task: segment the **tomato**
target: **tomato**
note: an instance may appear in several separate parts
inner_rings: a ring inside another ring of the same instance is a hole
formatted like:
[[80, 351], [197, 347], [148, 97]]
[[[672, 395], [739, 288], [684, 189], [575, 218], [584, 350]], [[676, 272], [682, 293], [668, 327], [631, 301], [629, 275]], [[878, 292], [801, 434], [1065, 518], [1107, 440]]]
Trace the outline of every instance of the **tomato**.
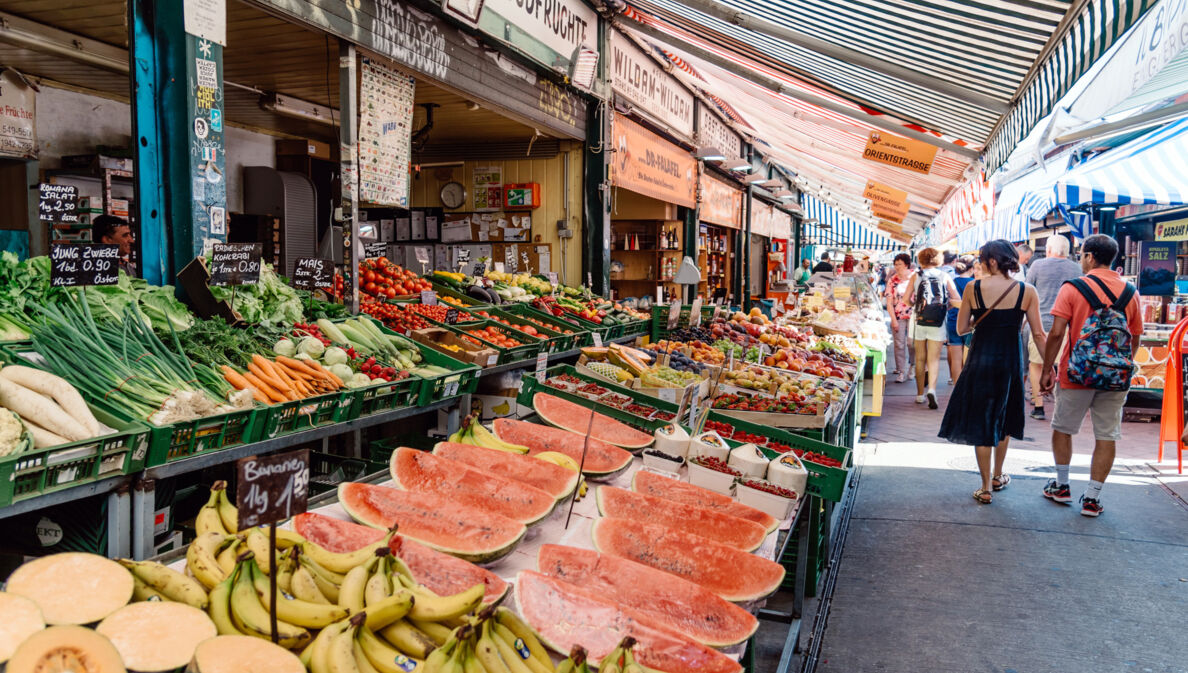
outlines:
[[390, 287], [385, 290], [384, 294], [389, 298], [393, 298], [397, 296], [397, 292], [394, 288]]
[[369, 270], [363, 274], [363, 278], [365, 282], [370, 283], [375, 282], [377, 278], [376, 274], [373, 271]]
[[372, 282], [367, 282], [363, 288], [366, 293], [374, 295], [378, 289], [376, 283]]

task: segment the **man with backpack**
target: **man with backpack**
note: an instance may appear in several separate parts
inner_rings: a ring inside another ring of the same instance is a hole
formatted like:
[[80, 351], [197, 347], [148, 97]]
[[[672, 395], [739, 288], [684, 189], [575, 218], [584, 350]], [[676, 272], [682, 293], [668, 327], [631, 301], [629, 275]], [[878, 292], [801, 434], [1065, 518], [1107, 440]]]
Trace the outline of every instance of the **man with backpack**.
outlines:
[[[1134, 370], [1133, 349], [1143, 330], [1139, 301], [1134, 288], [1110, 268], [1119, 247], [1112, 237], [1098, 234], [1087, 238], [1082, 246], [1081, 266], [1086, 275], [1063, 284], [1051, 310], [1053, 321], [1044, 355], [1041, 389], [1046, 393], [1056, 388], [1052, 443], [1057, 478], [1049, 481], [1043, 492], [1044, 497], [1062, 504], [1071, 504], [1069, 471], [1072, 455], [1072, 435], [1077, 433], [1087, 412], [1091, 416], [1096, 441], [1091, 463], [1090, 480], [1081, 501], [1083, 516], [1097, 517], [1104, 511], [1099, 496], [1114, 462], [1116, 443], [1121, 436], [1122, 412]], [[1052, 366], [1059, 356], [1058, 388]], [[1070, 337], [1061, 353], [1066, 334]]]

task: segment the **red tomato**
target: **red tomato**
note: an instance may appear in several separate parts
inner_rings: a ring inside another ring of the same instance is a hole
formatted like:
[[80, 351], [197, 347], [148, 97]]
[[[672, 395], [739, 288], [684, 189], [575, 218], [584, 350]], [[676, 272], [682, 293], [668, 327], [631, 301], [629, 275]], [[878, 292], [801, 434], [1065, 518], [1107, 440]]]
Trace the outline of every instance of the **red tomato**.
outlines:
[[397, 294], [397, 289], [390, 287], [385, 290], [385, 295], [389, 298], [394, 298]]
[[368, 283], [374, 283], [377, 279], [376, 274], [372, 271], [369, 270], [364, 273], [364, 281]]
[[366, 293], [374, 295], [378, 289], [376, 283], [372, 282], [367, 282], [363, 288]]
[[385, 267], [389, 264], [389, 260], [385, 257], [378, 257], [377, 263], [381, 268]]

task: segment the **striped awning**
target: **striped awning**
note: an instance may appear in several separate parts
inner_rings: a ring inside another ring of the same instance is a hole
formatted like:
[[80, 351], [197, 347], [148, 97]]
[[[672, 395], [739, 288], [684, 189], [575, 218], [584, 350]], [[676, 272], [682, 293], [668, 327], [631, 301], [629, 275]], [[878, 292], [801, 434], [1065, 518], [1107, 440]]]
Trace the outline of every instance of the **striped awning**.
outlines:
[[1073, 168], [1056, 181], [1049, 195], [1057, 203], [1070, 207], [1086, 204], [1148, 204], [1181, 205], [1188, 204], [1188, 118], [1163, 127], [1095, 157]]
[[[1156, 0], [922, 0], [629, 0], [628, 12], [709, 44], [758, 74], [791, 78], [859, 107], [849, 121], [878, 117], [967, 147], [985, 148], [986, 170], [992, 173], [1065, 93]], [[751, 124], [756, 117], [743, 105], [727, 98]]]
[[804, 232], [814, 244], [834, 245], [862, 250], [892, 250], [906, 247], [906, 243], [899, 242], [887, 234], [870, 228], [842, 214], [832, 207], [809, 195], [803, 195], [802, 205], [806, 218], [817, 222], [804, 224]]

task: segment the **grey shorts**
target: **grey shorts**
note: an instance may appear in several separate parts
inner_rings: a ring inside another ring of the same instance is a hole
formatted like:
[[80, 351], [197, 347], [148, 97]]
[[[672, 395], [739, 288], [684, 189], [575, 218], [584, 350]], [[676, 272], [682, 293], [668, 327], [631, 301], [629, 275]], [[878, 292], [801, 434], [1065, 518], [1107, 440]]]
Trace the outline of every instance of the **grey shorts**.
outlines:
[[1052, 430], [1071, 435], [1077, 434], [1087, 412], [1091, 414], [1095, 439], [1101, 441], [1116, 441], [1121, 439], [1121, 425], [1124, 405], [1129, 391], [1106, 391], [1091, 389], [1064, 388], [1058, 385], [1055, 392], [1055, 409], [1051, 424]]

